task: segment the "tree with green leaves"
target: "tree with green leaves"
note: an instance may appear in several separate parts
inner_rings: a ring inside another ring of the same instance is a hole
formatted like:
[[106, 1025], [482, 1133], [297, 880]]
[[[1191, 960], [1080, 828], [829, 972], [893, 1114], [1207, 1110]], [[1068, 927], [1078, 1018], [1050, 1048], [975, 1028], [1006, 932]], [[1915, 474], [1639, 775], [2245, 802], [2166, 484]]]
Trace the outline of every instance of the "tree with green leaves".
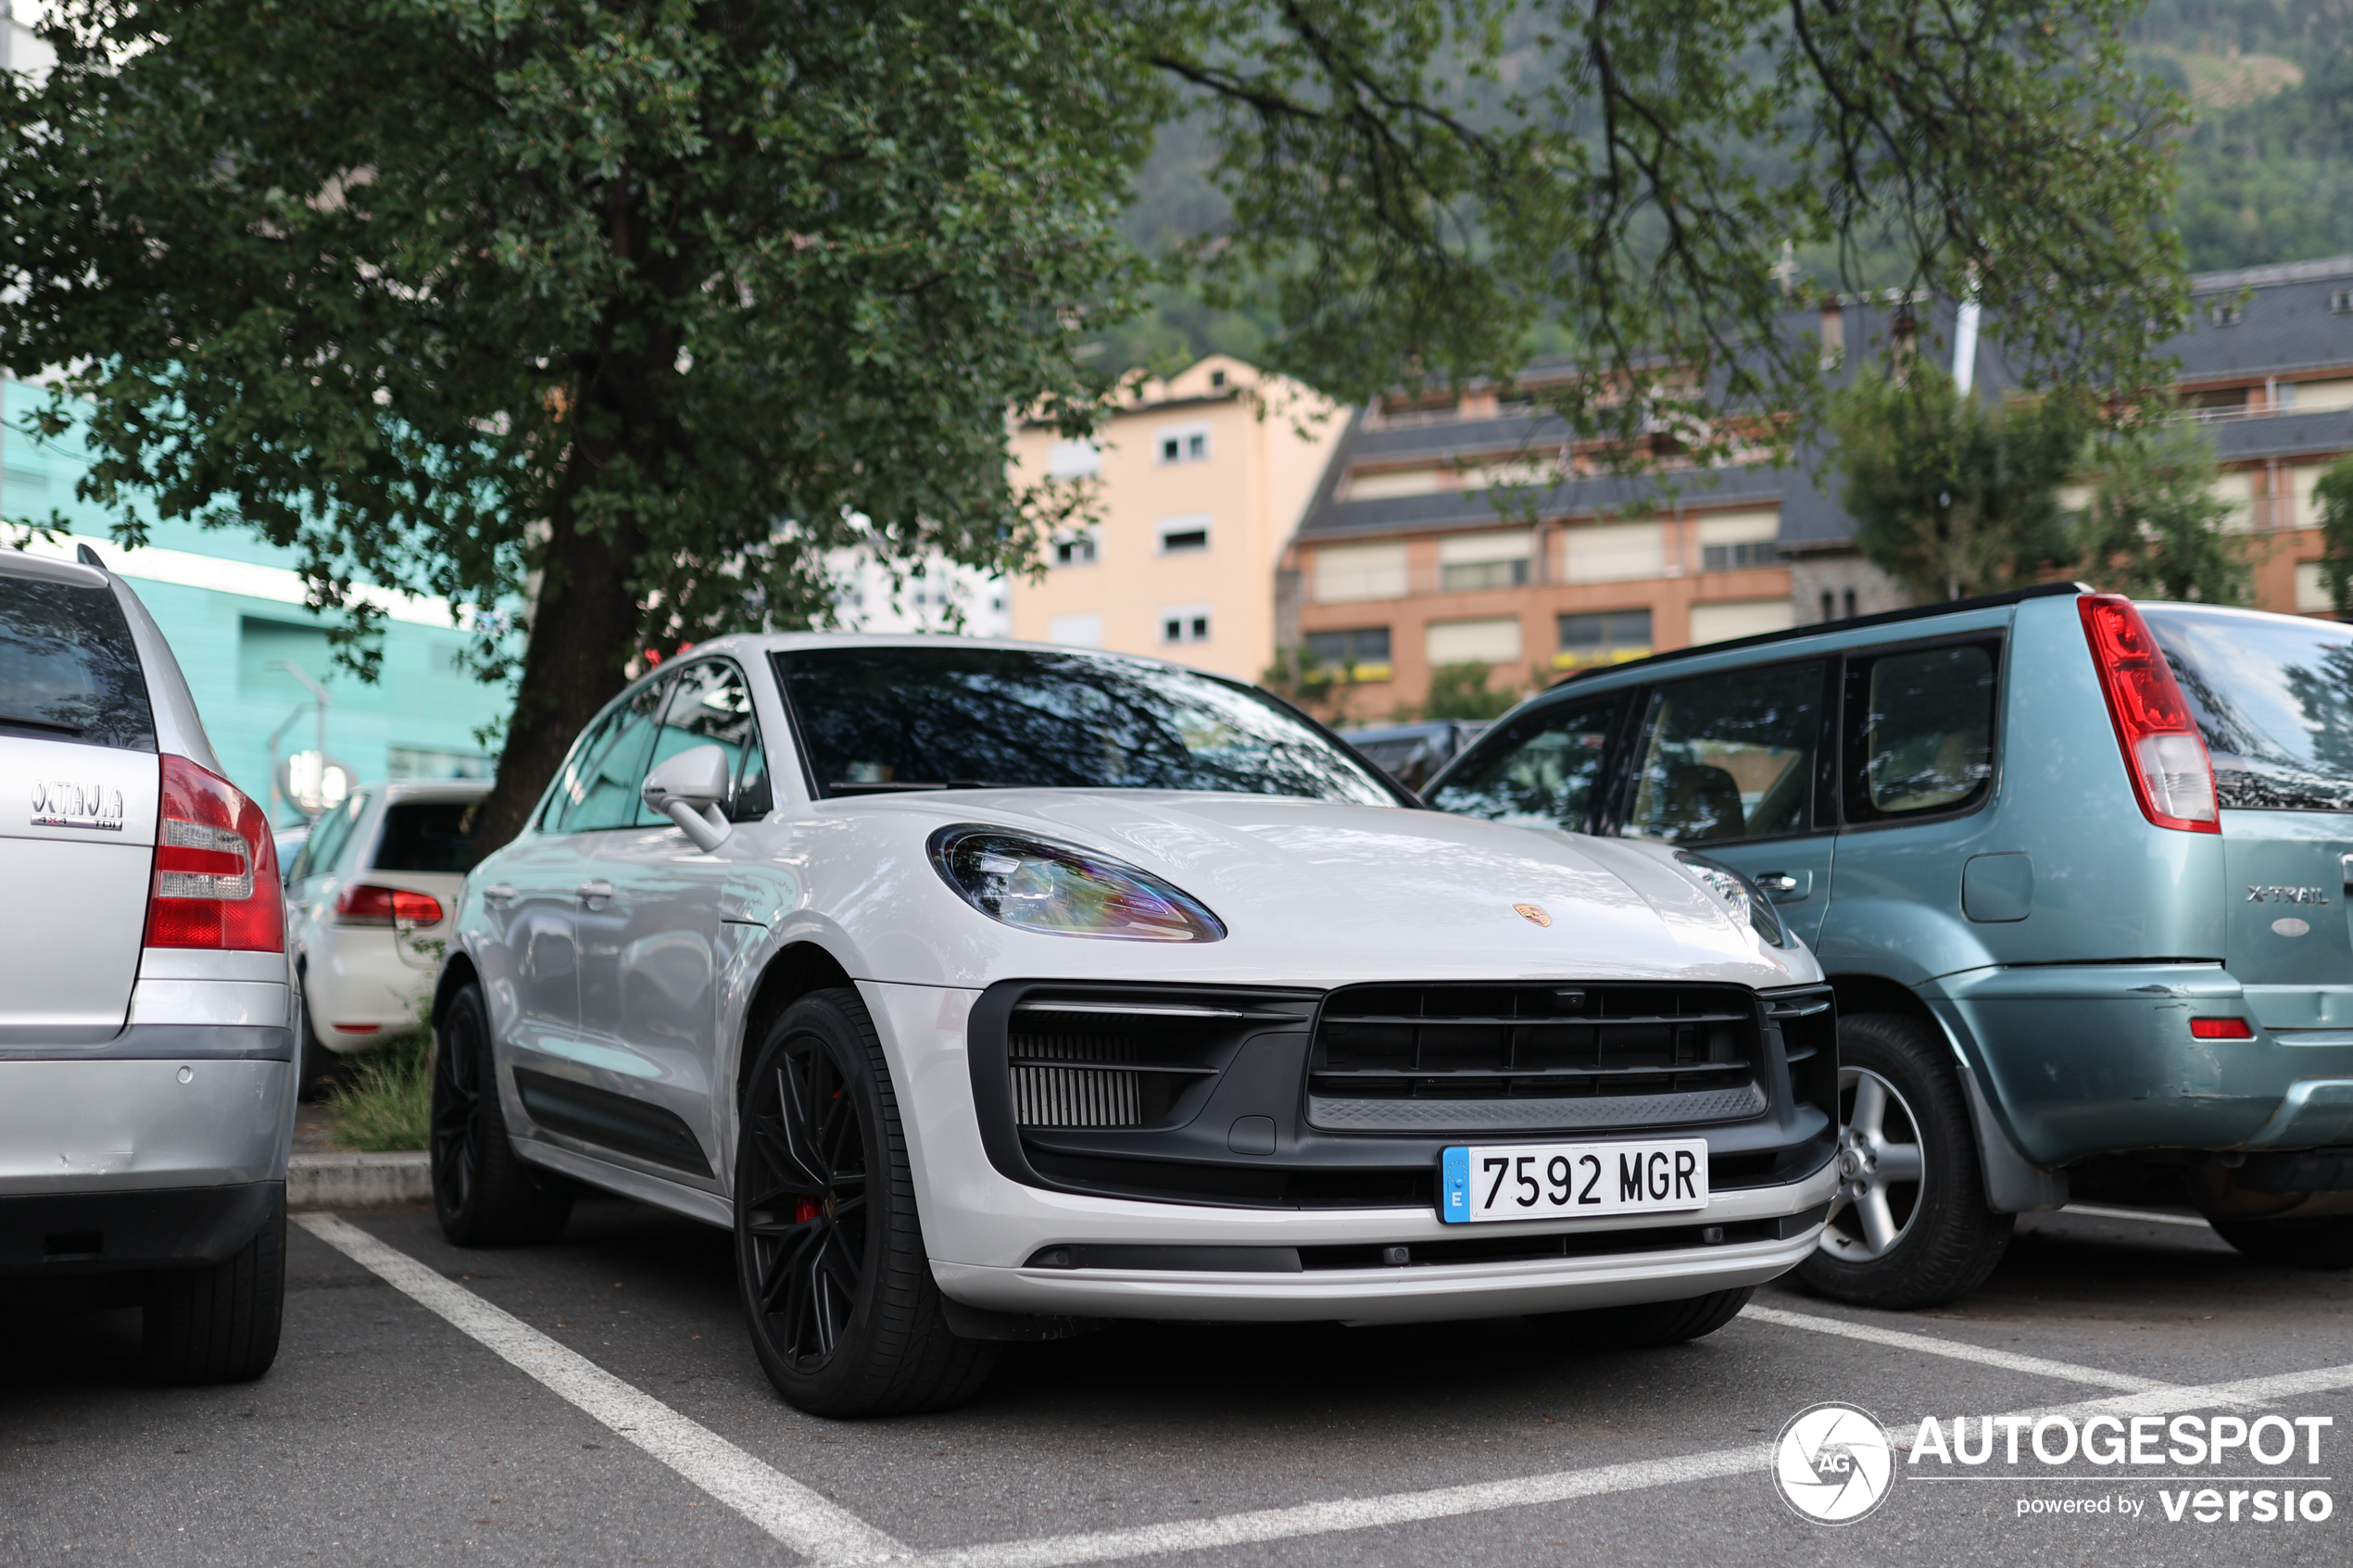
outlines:
[[2252, 600], [2253, 574], [2249, 535], [2224, 532], [2233, 508], [2219, 494], [2220, 473], [2210, 439], [2197, 427], [2171, 420], [2156, 420], [2106, 437], [2089, 459], [2099, 467], [2088, 505], [2076, 524], [2082, 571], [2096, 587], [2136, 597], [2244, 606]]
[[347, 611], [346, 655], [367, 661], [367, 583], [441, 595], [489, 623], [523, 606], [518, 697], [480, 842], [516, 832], [571, 737], [648, 648], [825, 616], [824, 550], [855, 542], [901, 564], [936, 551], [979, 567], [1020, 571], [1084, 496], [1008, 479], [1007, 419], [1018, 412], [1086, 434], [1115, 395], [1085, 355], [1151, 281], [1116, 220], [1158, 126], [1205, 125], [1227, 224], [1174, 260], [1212, 301], [1263, 312], [1268, 366], [1353, 400], [1407, 378], [1508, 379], [1541, 336], [1584, 368], [1545, 396], [1627, 462], [1787, 445], [1819, 402], [1818, 353], [1783, 326], [1790, 281], [1769, 269], [1786, 241], [1947, 295], [1973, 287], [2011, 360], [2032, 379], [2140, 387], [2186, 297], [2162, 177], [2181, 103], [2123, 62], [2124, 0], [1990, 0], [1957, 10], [1900, 0], [57, 0], [43, 26], [57, 69], [0, 89], [0, 365], [52, 380], [51, 426], [74, 420], [96, 459], [85, 489], [137, 537], [141, 512], [253, 529], [300, 550], [317, 605]]
[[1418, 707], [1401, 711], [1398, 719], [1490, 721], [1500, 717], [1519, 703], [1524, 694], [1510, 684], [1499, 689], [1491, 685], [1493, 668], [1483, 660], [1441, 664], [1431, 670], [1427, 696]]
[[2353, 619], [2353, 453], [2337, 458], [2315, 482], [2313, 493], [2324, 550], [2320, 561], [2320, 571], [2336, 615]]
[[2063, 395], [1989, 400], [1964, 395], [1941, 369], [1915, 356], [1889, 374], [1867, 366], [1833, 401], [1830, 422], [1838, 443], [1832, 460], [1843, 477], [1842, 497], [1862, 553], [1920, 601], [1948, 600], [1997, 590], [2069, 553], [2057, 490], [2074, 470], [2091, 421], [2083, 401]]

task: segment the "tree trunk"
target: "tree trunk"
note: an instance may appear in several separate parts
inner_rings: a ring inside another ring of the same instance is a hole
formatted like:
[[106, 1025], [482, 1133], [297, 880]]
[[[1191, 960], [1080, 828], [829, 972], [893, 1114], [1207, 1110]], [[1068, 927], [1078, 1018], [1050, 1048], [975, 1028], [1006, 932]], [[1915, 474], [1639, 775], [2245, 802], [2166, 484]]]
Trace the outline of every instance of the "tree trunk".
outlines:
[[530, 814], [579, 731], [625, 683], [625, 666], [636, 651], [638, 614], [629, 585], [641, 544], [637, 530], [625, 522], [608, 539], [583, 532], [566, 494], [557, 508], [544, 558], [542, 585], [531, 625], [514, 709], [493, 791], [484, 802], [474, 833], [475, 850], [485, 853], [509, 842], [527, 826]]

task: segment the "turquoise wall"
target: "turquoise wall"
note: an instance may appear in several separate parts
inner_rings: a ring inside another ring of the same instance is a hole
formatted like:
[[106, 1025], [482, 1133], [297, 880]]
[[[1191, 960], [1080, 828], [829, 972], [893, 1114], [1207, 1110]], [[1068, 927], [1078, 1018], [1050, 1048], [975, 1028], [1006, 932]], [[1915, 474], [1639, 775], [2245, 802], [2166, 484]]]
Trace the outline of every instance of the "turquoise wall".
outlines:
[[[351, 766], [363, 782], [396, 776], [488, 776], [497, 746], [476, 738], [481, 728], [503, 724], [512, 700], [508, 684], [484, 685], [458, 669], [457, 660], [472, 638], [459, 627], [388, 619], [384, 622], [381, 678], [371, 684], [332, 664], [324, 619], [302, 608], [299, 586], [283, 577], [298, 564], [296, 555], [239, 530], [207, 530], [180, 522], [153, 524], [149, 543], [160, 550], [272, 570], [235, 592], [184, 581], [208, 575], [204, 563], [149, 557], [112, 543], [107, 514], [77, 499], [72, 492], [88, 461], [74, 435], [44, 441], [27, 434], [28, 413], [46, 401], [43, 389], [10, 381], [0, 385], [6, 429], [0, 435], [0, 514], [12, 522], [48, 521], [54, 509], [130, 583], [163, 629], [192, 687], [211, 740], [232, 781], [259, 802], [271, 800], [269, 736], [298, 709], [304, 711], [280, 742], [279, 755], [313, 748], [317, 730], [309, 696], [291, 675], [266, 668], [273, 660], [291, 659], [328, 688], [328, 756]], [[300, 813], [282, 805], [280, 821], [299, 821]]]

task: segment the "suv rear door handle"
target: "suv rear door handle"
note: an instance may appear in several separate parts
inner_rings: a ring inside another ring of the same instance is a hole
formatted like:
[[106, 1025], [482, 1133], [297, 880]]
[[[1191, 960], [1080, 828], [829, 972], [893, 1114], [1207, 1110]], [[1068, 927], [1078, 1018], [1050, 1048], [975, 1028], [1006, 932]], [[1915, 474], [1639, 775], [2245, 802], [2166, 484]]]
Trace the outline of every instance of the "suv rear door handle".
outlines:
[[613, 884], [609, 881], [598, 879], [582, 883], [575, 890], [578, 897], [592, 908], [596, 907], [611, 898], [614, 892]]

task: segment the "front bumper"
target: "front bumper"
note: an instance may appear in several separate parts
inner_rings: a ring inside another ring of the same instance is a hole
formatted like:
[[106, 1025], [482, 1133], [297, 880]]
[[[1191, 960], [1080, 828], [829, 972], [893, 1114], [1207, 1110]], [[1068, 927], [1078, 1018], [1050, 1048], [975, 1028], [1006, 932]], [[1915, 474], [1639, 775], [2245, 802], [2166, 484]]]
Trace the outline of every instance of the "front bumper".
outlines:
[[[2353, 1141], [2353, 1027], [2284, 1027], [2278, 988], [2245, 987], [2219, 963], [2082, 964], [1987, 968], [1947, 975], [1920, 987], [1921, 996], [1976, 1060], [1986, 1094], [2021, 1154], [2035, 1166], [2054, 1167], [2095, 1155], [2159, 1149], [2220, 1150], [2305, 1148]], [[2189, 1033], [2192, 1017], [2245, 1018], [2253, 1038], [2200, 1040]]]
[[[1809, 1168], [1786, 1180], [1717, 1188], [1705, 1212], [1585, 1222], [1447, 1225], [1430, 1203], [1355, 1207], [1191, 1202], [1086, 1192], [1013, 1179], [993, 1160], [984, 1138], [967, 1058], [967, 1022], [978, 992], [867, 982], [860, 985], [888, 1058], [935, 1276], [950, 1298], [972, 1307], [1026, 1314], [1249, 1320], [1419, 1321], [1500, 1315], [1671, 1299], [1759, 1284], [1789, 1270], [1811, 1251], [1837, 1183], [1826, 1138]], [[1295, 1268], [1090, 1267], [1094, 1248], [1227, 1248], [1326, 1255]], [[1558, 1256], [1485, 1261], [1450, 1261], [1466, 1240], [1501, 1242], [1573, 1236]], [[1349, 1251], [1372, 1259], [1394, 1246], [1425, 1249], [1437, 1261], [1393, 1266], [1317, 1266]], [[1647, 1235], [1706, 1225], [1726, 1227], [1724, 1242], [1657, 1247]], [[1070, 1248], [1073, 1266], [1057, 1266], [1040, 1255]]]
[[[992, 1266], [933, 1260], [933, 1273], [944, 1294], [963, 1304], [1002, 1312], [1055, 1316], [1241, 1322], [1327, 1321], [1392, 1323], [1474, 1319], [1674, 1300], [1768, 1283], [1803, 1261], [1818, 1246], [1824, 1210], [1836, 1187], [1835, 1170], [1827, 1167], [1799, 1184], [1726, 1194], [1700, 1216], [1677, 1216], [1679, 1239], [1700, 1222], [1730, 1228], [1762, 1218], [1747, 1228], [1783, 1233], [1714, 1245], [1644, 1247], [1644, 1232], [1665, 1226], [1554, 1227], [1582, 1246], [1604, 1248], [1622, 1237], [1628, 1249], [1582, 1251], [1565, 1257], [1480, 1262], [1407, 1263], [1400, 1266], [1243, 1270], [1102, 1267], [1076, 1266]], [[1444, 1226], [1424, 1210], [1361, 1214], [1365, 1231], [1393, 1244], [1459, 1242], [1466, 1226]], [[1542, 1227], [1487, 1226], [1533, 1239]], [[1050, 1260], [1067, 1250], [1044, 1248]]]

